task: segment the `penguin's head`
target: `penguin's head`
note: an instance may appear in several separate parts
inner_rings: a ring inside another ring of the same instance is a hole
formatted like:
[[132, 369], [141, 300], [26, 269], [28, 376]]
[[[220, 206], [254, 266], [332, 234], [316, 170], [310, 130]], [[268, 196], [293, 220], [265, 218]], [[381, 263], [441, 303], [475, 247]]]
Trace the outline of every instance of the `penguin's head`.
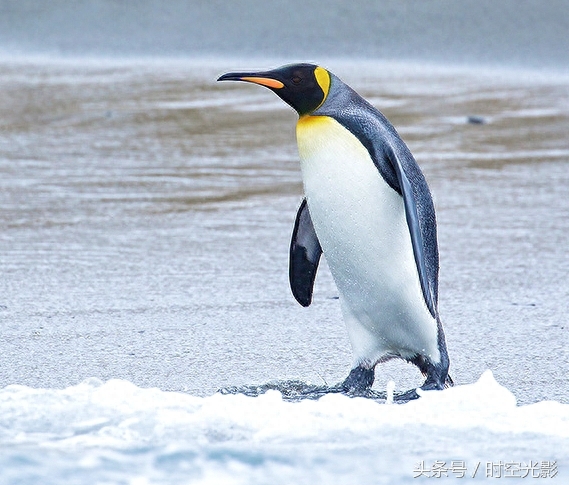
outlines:
[[227, 73], [218, 78], [218, 81], [243, 81], [262, 85], [272, 90], [284, 101], [297, 111], [300, 116], [311, 113], [323, 104], [328, 94], [331, 80], [330, 73], [324, 68], [311, 64], [294, 64], [284, 66], [270, 71], [256, 72]]

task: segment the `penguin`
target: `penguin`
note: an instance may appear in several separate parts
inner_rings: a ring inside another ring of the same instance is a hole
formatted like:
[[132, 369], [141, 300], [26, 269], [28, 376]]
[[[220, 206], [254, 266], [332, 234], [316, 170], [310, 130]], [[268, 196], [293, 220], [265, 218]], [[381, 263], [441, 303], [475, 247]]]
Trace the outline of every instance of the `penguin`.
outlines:
[[[431, 194], [424, 176], [409, 149], [384, 115], [331, 72], [320, 66], [305, 63], [288, 65], [264, 72], [233, 72], [222, 75], [217, 81], [242, 81], [263, 86], [271, 90], [299, 114], [296, 133], [305, 196], [297, 213], [290, 246], [289, 279], [294, 298], [304, 307], [311, 305], [314, 283], [321, 255], [324, 254], [338, 291], [343, 316], [353, 351], [351, 372], [339, 386], [340, 392], [353, 395], [364, 395], [373, 386], [376, 364], [395, 358], [402, 359], [417, 366], [425, 378], [421, 390], [439, 390], [454, 384], [448, 373], [449, 360], [443, 328], [438, 309], [438, 284], [439, 260], [435, 211]], [[418, 390], [412, 389], [397, 396], [401, 402], [419, 398]]]

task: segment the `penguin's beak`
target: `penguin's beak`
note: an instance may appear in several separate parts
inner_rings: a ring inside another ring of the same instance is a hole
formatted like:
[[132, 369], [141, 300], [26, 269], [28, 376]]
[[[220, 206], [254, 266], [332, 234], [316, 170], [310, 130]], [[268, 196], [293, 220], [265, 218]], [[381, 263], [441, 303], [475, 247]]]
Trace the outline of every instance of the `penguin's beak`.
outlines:
[[280, 89], [284, 87], [284, 84], [280, 81], [269, 76], [268, 73], [228, 73], [219, 77], [216, 81], [241, 81], [253, 83], [257, 84], [273, 89]]

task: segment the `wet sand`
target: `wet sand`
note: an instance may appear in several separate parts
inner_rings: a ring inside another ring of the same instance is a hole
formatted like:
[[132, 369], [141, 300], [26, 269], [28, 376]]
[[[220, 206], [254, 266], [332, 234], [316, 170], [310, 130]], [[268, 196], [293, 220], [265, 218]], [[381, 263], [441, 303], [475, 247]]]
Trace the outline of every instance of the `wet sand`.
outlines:
[[[303, 309], [291, 298], [287, 278], [288, 243], [302, 190], [294, 137], [295, 114], [267, 91], [250, 86], [216, 85], [216, 76], [233, 68], [271, 67], [275, 62], [254, 65], [181, 61], [37, 60], [3, 61], [0, 65], [0, 230], [0, 386], [11, 384], [63, 388], [89, 377], [126, 379], [136, 384], [206, 395], [221, 387], [289, 378], [331, 384], [346, 376], [352, 358], [333, 283], [325, 265], [318, 276], [313, 307]], [[400, 64], [331, 61], [326, 65], [388, 115], [412, 150], [430, 183], [438, 213], [441, 262], [440, 308], [447, 335], [453, 377], [457, 383], [472, 383], [487, 368], [525, 404], [551, 398], [566, 403], [569, 359], [567, 235], [569, 231], [569, 92], [567, 78], [517, 71], [450, 69]], [[392, 378], [400, 389], [420, 384], [421, 378], [412, 366], [393, 361], [377, 368], [377, 388]], [[484, 123], [468, 123], [468, 117], [479, 117]]]

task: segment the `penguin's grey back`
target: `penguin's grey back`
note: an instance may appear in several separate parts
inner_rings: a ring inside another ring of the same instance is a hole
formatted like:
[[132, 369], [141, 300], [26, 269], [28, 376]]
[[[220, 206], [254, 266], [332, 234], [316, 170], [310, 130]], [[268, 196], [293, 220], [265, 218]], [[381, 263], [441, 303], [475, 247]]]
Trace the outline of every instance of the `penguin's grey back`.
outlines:
[[381, 112], [360, 96], [336, 76], [330, 73], [331, 81], [328, 95], [323, 105], [313, 112], [311, 116], [327, 116], [333, 118], [353, 134], [365, 146], [380, 174], [392, 189], [402, 195], [402, 189], [392, 160], [395, 155], [410, 184], [414, 198], [417, 212], [419, 229], [421, 235], [423, 256], [427, 279], [433, 298], [435, 317], [438, 318], [438, 283], [439, 259], [437, 239], [435, 210], [431, 194], [424, 176], [410, 151], [393, 126]]

